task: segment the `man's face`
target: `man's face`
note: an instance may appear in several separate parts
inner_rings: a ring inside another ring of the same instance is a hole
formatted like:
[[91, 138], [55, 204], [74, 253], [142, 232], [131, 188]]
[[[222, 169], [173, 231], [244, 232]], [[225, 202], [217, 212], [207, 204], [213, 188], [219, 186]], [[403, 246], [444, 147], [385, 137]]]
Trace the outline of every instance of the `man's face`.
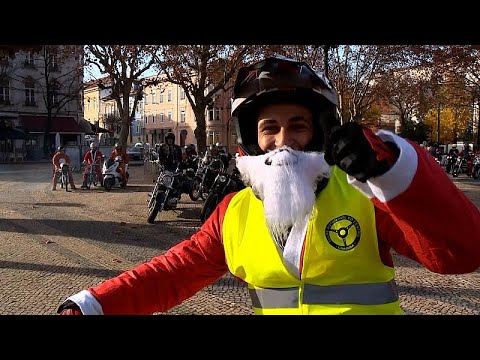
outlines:
[[173, 143], [173, 139], [172, 138], [168, 138], [167, 137], [166, 142], [168, 145], [172, 145]]
[[257, 118], [257, 126], [258, 144], [263, 151], [273, 150], [286, 145], [295, 150], [299, 150], [303, 151], [313, 138], [313, 116], [310, 110], [301, 105], [295, 104], [274, 104], [263, 107], [259, 112]]

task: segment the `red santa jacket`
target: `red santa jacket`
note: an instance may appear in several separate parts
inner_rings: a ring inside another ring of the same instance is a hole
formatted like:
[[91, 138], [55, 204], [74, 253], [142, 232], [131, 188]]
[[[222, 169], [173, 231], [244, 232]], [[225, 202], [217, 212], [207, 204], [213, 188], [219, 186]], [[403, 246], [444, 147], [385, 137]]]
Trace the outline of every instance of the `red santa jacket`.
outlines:
[[[444, 274], [456, 274], [472, 272], [480, 266], [480, 213], [477, 207], [458, 189], [445, 172], [424, 149], [391, 133], [379, 132], [381, 137], [395, 142], [401, 150], [400, 156], [392, 169], [380, 177], [361, 183], [348, 176], [348, 181], [371, 199], [375, 207], [376, 222], [380, 256], [385, 265], [393, 266], [391, 250], [416, 261], [431, 271]], [[226, 209], [234, 194], [229, 194], [221, 203], [197, 233], [169, 249], [166, 253], [157, 257], [99, 285], [82, 291], [68, 298], [77, 303], [85, 314], [147, 314], [166, 311], [179, 304], [206, 286], [216, 281], [228, 271], [222, 240], [222, 225]]]
[[[100, 150], [97, 150], [95, 151], [90, 150], [86, 152], [83, 160], [89, 164], [91, 164], [96, 163], [97, 165], [102, 163], [103, 155]], [[93, 156], [92, 154], [93, 152], [94, 154]]]

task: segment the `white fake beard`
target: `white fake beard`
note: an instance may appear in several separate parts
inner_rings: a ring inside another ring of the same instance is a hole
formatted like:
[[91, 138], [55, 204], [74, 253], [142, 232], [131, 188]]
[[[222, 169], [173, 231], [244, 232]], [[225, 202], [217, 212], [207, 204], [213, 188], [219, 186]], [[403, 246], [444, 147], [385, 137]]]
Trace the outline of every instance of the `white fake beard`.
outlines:
[[297, 222], [309, 217], [315, 202], [315, 192], [317, 183], [321, 178], [330, 176], [331, 168], [324, 159], [324, 153], [297, 151], [285, 146], [262, 155], [254, 156], [241, 156], [236, 159], [237, 167], [245, 184], [252, 187], [253, 191], [263, 202], [266, 221], [272, 237], [282, 249], [292, 226]]

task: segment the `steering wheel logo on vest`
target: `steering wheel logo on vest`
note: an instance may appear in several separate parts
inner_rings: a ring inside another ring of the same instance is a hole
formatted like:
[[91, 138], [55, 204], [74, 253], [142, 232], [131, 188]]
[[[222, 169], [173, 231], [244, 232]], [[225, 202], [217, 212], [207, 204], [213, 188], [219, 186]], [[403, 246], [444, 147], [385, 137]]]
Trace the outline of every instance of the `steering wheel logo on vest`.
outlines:
[[347, 251], [353, 249], [358, 243], [360, 239], [361, 233], [360, 225], [356, 219], [351, 216], [347, 215], [342, 215], [333, 219], [326, 225], [325, 230], [325, 235], [329, 243], [335, 248], [342, 251]]

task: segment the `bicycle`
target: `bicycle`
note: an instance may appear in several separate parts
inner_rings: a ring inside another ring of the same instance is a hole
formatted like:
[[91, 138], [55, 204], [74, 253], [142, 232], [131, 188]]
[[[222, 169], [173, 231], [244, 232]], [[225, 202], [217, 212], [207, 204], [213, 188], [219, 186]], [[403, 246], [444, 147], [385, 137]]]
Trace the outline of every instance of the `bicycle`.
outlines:
[[101, 184], [101, 179], [98, 178], [98, 175], [95, 169], [95, 166], [100, 166], [100, 163], [96, 163], [92, 164], [87, 164], [86, 166], [88, 169], [85, 179], [86, 180], [86, 184], [87, 189], [90, 189], [92, 184], [94, 185], [92, 186], [97, 186], [97, 184]]

